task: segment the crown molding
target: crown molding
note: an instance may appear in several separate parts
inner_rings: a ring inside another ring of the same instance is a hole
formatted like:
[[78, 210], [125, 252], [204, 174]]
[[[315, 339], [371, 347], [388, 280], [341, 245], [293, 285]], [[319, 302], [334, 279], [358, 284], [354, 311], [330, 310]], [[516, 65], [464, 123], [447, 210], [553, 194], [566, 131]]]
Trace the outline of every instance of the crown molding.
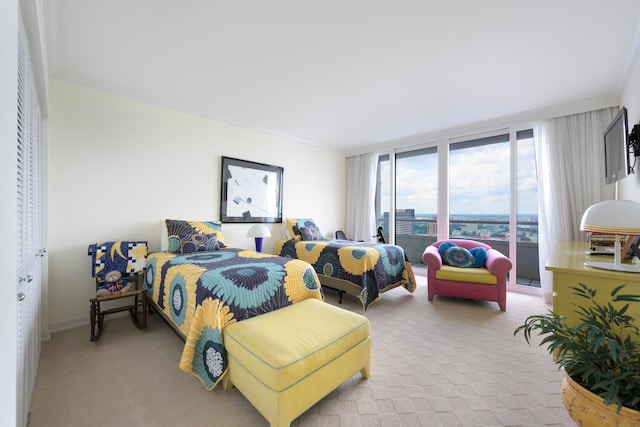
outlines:
[[514, 127], [520, 129], [539, 121], [616, 106], [619, 104], [619, 98], [615, 96], [602, 96], [560, 105], [522, 112], [486, 120], [409, 136], [362, 147], [347, 151], [347, 156], [376, 152], [382, 152], [429, 144], [433, 145], [436, 141], [466, 138], [480, 134], [493, 133], [498, 130], [508, 130]]

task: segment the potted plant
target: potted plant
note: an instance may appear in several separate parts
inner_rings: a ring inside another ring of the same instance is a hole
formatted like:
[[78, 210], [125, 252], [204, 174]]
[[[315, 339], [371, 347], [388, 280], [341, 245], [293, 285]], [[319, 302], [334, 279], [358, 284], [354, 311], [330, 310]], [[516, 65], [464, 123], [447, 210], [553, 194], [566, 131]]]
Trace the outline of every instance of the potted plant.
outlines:
[[565, 317], [550, 310], [545, 314], [529, 316], [514, 332], [514, 336], [522, 332], [527, 343], [531, 344], [531, 337], [534, 332], [543, 337], [539, 345], [545, 345], [557, 364], [564, 370], [565, 376], [561, 386], [563, 401], [574, 421], [581, 425], [640, 425], [640, 336], [636, 320], [627, 313], [632, 302], [640, 302], [640, 295], [620, 294], [625, 285], [618, 286], [611, 291], [611, 298], [605, 303], [600, 303], [595, 300], [596, 290], [581, 284], [570, 288], [576, 296], [584, 298], [585, 304], [576, 307], [575, 312], [580, 318], [575, 325], [569, 324]]

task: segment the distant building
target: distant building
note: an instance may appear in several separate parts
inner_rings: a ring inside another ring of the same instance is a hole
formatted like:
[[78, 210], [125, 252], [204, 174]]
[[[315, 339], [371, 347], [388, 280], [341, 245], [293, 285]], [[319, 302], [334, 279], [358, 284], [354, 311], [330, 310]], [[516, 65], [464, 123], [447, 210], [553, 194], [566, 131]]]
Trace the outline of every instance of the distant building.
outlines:
[[[413, 234], [413, 223], [415, 219], [415, 209], [396, 209], [396, 234], [404, 234], [409, 235]], [[385, 219], [389, 219], [389, 212], [385, 212], [384, 215]]]

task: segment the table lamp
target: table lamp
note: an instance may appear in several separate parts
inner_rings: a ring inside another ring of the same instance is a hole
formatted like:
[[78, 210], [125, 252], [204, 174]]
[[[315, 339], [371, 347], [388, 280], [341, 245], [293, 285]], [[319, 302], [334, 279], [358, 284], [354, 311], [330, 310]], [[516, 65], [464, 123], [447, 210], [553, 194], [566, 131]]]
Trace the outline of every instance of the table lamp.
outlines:
[[251, 226], [247, 234], [248, 237], [255, 237], [255, 242], [256, 252], [261, 252], [262, 248], [263, 238], [266, 237], [270, 237], [271, 235], [269, 228], [263, 224], [256, 224]]
[[584, 213], [581, 221], [580, 228], [583, 231], [593, 233], [607, 234], [615, 236], [614, 252], [614, 262], [592, 261], [588, 261], [584, 263], [586, 266], [603, 269], [627, 272], [635, 272], [640, 273], [640, 265], [636, 264], [622, 264], [622, 253], [619, 236], [640, 236], [640, 203], [627, 200], [607, 200], [595, 204], [589, 207]]

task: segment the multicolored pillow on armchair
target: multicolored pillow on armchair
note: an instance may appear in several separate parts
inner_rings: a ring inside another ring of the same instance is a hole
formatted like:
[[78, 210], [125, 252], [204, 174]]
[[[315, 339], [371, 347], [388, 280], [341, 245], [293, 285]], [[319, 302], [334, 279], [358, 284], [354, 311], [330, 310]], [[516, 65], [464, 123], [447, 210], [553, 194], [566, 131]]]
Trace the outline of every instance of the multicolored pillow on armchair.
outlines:
[[475, 260], [473, 266], [475, 268], [479, 268], [484, 267], [485, 264], [488, 256], [488, 253], [486, 249], [482, 247], [476, 247], [469, 250], [469, 251], [473, 256]]
[[441, 243], [438, 247], [438, 251], [440, 255], [440, 257], [444, 260], [446, 250], [450, 248], [451, 247], [456, 247], [458, 246], [454, 243], [450, 241], [448, 241]]
[[469, 250], [456, 246], [451, 246], [446, 250], [444, 255], [443, 260], [446, 264], [457, 267], [464, 267], [462, 268], [470, 267], [474, 264], [475, 260], [473, 256]]

